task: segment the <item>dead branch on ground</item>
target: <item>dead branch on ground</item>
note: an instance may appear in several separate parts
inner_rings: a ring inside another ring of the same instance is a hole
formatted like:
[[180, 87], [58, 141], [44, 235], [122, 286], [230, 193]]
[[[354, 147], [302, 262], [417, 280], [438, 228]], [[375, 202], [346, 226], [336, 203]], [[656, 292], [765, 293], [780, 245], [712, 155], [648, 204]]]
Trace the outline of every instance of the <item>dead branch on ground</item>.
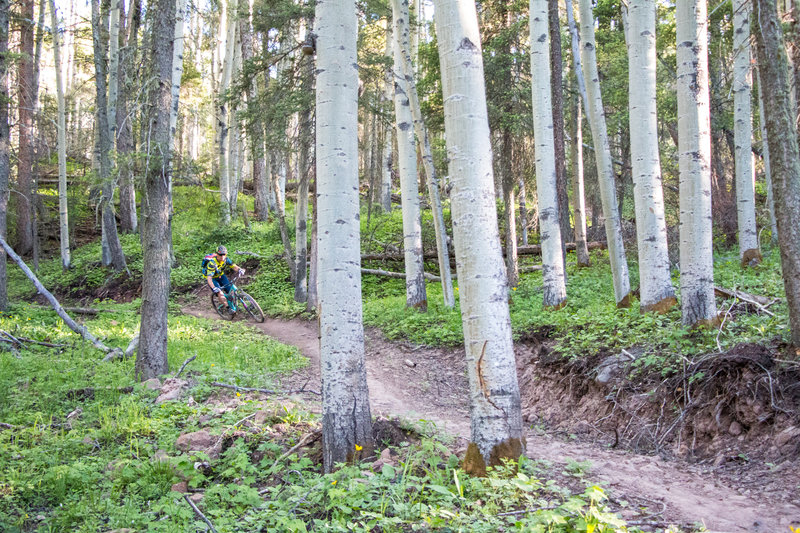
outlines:
[[71, 318], [52, 294], [47, 290], [19, 256], [15, 252], [1, 236], [0, 238], [0, 244], [8, 255], [13, 259], [28, 278], [32, 281], [38, 292], [44, 296], [50, 303], [53, 308], [71, 330], [79, 334], [85, 339], [92, 343], [93, 346], [107, 354], [120, 351], [119, 348], [110, 348], [89, 332], [87, 328], [78, 324]]
[[186, 359], [178, 371], [173, 377], [174, 378], [178, 378], [189, 363], [196, 359], [197, 355], [197, 353], [189, 358]]
[[184, 494], [183, 497], [187, 503], [191, 506], [197, 516], [203, 520], [208, 526], [210, 530], [214, 533], [218, 533], [212, 523], [200, 510], [194, 503], [187, 494]]
[[302, 447], [307, 445], [321, 437], [321, 430], [316, 430], [312, 432], [307, 434], [306, 434], [299, 440], [297, 444], [288, 450], [277, 459], [274, 463], [272, 468], [274, 468], [282, 461], [288, 457], [293, 453]]
[[714, 288], [715, 295], [720, 297], [737, 299], [755, 306], [760, 311], [772, 317], [776, 316], [766, 308], [775, 301], [763, 296], [755, 295], [734, 289], [731, 290], [716, 286]]
[[[406, 274], [402, 272], [394, 272], [376, 269], [370, 269], [362, 268], [361, 271], [363, 274], [367, 274], [388, 277], [393, 278], [404, 279], [406, 278]], [[423, 277], [427, 280], [432, 281], [441, 281], [441, 277], [425, 272]], [[453, 276], [454, 280], [456, 277], [454, 274]]]
[[299, 393], [309, 393], [322, 396], [320, 392], [313, 390], [304, 388], [293, 390], [284, 391], [256, 388], [246, 387], [216, 382], [211, 382], [210, 385], [230, 389], [235, 391], [254, 392], [258, 392], [266, 394], [283, 395]]

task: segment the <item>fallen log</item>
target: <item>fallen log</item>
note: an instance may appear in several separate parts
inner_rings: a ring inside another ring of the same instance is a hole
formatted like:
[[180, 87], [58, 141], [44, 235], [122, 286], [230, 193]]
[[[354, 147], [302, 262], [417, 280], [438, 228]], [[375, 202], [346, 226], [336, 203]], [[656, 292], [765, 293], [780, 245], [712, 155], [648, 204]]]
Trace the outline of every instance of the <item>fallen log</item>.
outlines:
[[714, 288], [715, 296], [726, 298], [735, 298], [752, 305], [762, 312], [774, 318], [775, 314], [768, 310], [767, 306], [775, 302], [774, 301], [762, 296], [756, 295], [733, 289], [731, 290], [716, 286]]
[[245, 387], [217, 382], [211, 382], [210, 385], [229, 389], [236, 391], [257, 392], [267, 394], [286, 394], [305, 393], [309, 393], [321, 396], [321, 392], [303, 388], [300, 389], [283, 391], [259, 388]]
[[[362, 261], [404, 261], [404, 253], [402, 250], [398, 252], [362, 254]], [[518, 246], [517, 251], [518, 255], [541, 255], [541, 245], [528, 245], [526, 246]], [[607, 244], [601, 241], [595, 241], [587, 243], [588, 250], [605, 249]], [[436, 251], [426, 251], [423, 255], [424, 259], [435, 259], [438, 257]], [[571, 251], [575, 250], [575, 243], [566, 243], [566, 250]]]
[[[388, 277], [393, 278], [404, 279], [406, 278], [406, 274], [402, 272], [394, 272], [376, 269], [370, 269], [362, 268], [361, 271], [363, 274], [367, 274]], [[431, 281], [441, 281], [440, 277], [436, 275], [425, 272], [424, 275], [424, 279]], [[457, 277], [453, 275], [453, 280]]]
[[15, 252], [1, 236], [0, 243], [8, 256], [12, 258], [34, 285], [39, 293], [43, 295], [50, 303], [53, 308], [69, 328], [80, 335], [98, 349], [108, 354], [122, 351], [118, 348], [110, 348], [89, 332], [87, 328], [78, 324], [71, 318], [52, 294], [47, 290], [19, 256]]

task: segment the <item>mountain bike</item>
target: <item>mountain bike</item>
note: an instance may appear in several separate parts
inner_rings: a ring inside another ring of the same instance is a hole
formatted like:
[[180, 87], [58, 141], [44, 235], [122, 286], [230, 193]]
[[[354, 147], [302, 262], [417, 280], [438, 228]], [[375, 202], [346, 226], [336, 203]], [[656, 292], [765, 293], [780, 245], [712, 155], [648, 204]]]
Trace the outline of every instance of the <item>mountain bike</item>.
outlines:
[[227, 300], [229, 308], [227, 309], [220, 304], [216, 294], [211, 293], [211, 305], [222, 318], [228, 320], [232, 320], [240, 312], [244, 312], [251, 320], [261, 323], [265, 322], [265, 316], [259, 305], [252, 296], [241, 290], [234, 283], [239, 279], [241, 275], [237, 274], [231, 281], [231, 290], [227, 293], [223, 293]]

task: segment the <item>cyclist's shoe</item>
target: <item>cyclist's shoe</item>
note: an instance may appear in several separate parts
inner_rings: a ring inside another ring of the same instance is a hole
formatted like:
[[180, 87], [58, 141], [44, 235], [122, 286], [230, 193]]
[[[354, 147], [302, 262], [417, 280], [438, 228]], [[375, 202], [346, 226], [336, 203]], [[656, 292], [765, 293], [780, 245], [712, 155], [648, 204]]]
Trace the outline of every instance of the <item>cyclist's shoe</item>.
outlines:
[[232, 316], [233, 315], [235, 314], [235, 310], [229, 307], [228, 306], [226, 310], [228, 314]]

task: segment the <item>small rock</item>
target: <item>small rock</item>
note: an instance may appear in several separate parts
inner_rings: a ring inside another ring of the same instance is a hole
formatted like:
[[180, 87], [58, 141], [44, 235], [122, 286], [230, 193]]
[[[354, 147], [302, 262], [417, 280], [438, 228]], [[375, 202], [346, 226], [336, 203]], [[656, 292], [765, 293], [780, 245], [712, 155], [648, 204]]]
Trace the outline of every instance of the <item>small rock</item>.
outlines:
[[714, 463], [714, 467], [718, 467], [722, 465], [726, 460], [726, 456], [722, 454], [720, 454], [715, 458]]
[[590, 433], [591, 429], [591, 425], [588, 421], [585, 420], [578, 422], [575, 426], [573, 430], [576, 434], [585, 434]]
[[77, 408], [68, 414], [66, 418], [69, 419], [73, 419], [78, 417], [83, 413], [83, 409], [81, 408]]
[[785, 429], [779, 433], [775, 436], [774, 441], [775, 446], [782, 450], [783, 447], [792, 441], [795, 441], [795, 446], [797, 443], [796, 439], [800, 438], [800, 428], [791, 426]]
[[210, 435], [207, 430], [201, 430], [196, 432], [188, 433], [180, 435], [176, 441], [175, 446], [178, 450], [186, 452], [193, 451], [201, 451], [207, 454], [211, 459], [215, 459], [219, 457], [221, 445], [221, 441], [217, 445], [218, 439]]
[[742, 426], [736, 421], [733, 421], [730, 425], [728, 432], [733, 436], [737, 436], [741, 434], [743, 430]]
[[404, 362], [405, 365], [411, 368], [412, 368], [416, 367], [416, 363], [412, 361], [409, 359], [405, 359]]
[[175, 492], [183, 493], [187, 493], [188, 491], [188, 484], [186, 481], [182, 481], [173, 485], [172, 484], [171, 490]]
[[204, 498], [204, 494], [202, 493], [193, 493], [189, 498], [193, 503], [197, 504], [201, 503]]
[[387, 464], [392, 462], [392, 454], [390, 449], [386, 448], [381, 452], [380, 456], [380, 460]]
[[147, 390], [156, 390], [161, 389], [162, 385], [159, 379], [157, 378], [152, 378], [148, 380], [146, 380], [143, 384]]
[[175, 378], [171, 378], [166, 380], [161, 388], [161, 393], [154, 403], [159, 404], [168, 401], [178, 400], [182, 391], [189, 383], [185, 380]]

